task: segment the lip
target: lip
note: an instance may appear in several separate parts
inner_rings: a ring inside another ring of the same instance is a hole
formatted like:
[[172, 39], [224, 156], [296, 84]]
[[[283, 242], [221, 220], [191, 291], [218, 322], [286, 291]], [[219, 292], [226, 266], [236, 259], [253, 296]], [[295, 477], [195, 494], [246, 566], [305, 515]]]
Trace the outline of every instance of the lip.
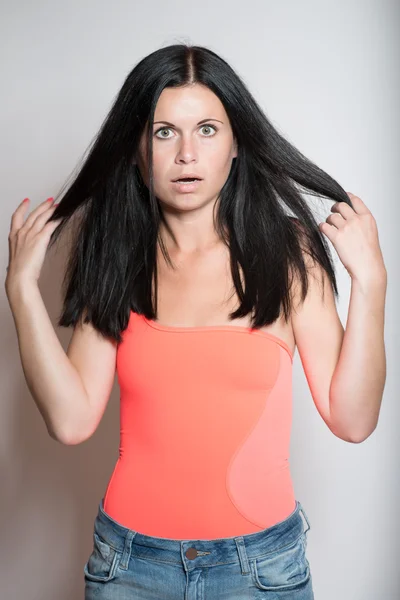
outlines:
[[199, 186], [202, 182], [204, 180], [198, 180], [191, 183], [180, 183], [172, 181], [171, 183], [173, 187], [177, 192], [182, 193], [187, 193], [196, 191]]
[[196, 174], [194, 173], [184, 173], [179, 176], [174, 180], [170, 180], [174, 182], [175, 182], [179, 179], [190, 178], [194, 178], [202, 180], [203, 179]]

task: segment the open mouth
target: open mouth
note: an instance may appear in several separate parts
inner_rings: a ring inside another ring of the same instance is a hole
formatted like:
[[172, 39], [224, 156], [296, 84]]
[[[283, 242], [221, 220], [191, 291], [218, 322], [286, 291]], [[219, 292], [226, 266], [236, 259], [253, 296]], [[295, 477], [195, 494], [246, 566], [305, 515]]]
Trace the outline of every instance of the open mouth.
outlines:
[[198, 178], [181, 178], [183, 179], [174, 180], [175, 183], [191, 183], [197, 181], [202, 181]]
[[200, 187], [201, 182], [202, 184], [202, 179], [198, 178], [191, 178], [187, 177], [172, 182], [174, 189], [179, 193], [187, 193], [196, 192]]

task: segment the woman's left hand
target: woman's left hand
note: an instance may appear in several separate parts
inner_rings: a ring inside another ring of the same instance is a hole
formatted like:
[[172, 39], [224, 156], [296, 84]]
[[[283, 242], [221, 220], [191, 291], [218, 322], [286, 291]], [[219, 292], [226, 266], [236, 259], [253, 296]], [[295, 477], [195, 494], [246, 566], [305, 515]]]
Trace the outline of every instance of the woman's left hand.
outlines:
[[379, 242], [376, 222], [372, 214], [361, 199], [353, 194], [347, 192], [354, 207], [354, 211], [346, 202], [337, 202], [330, 208], [334, 215], [329, 215], [325, 222], [319, 223], [319, 228], [333, 244], [342, 263], [352, 278], [363, 283], [367, 283], [386, 276], [386, 270]]

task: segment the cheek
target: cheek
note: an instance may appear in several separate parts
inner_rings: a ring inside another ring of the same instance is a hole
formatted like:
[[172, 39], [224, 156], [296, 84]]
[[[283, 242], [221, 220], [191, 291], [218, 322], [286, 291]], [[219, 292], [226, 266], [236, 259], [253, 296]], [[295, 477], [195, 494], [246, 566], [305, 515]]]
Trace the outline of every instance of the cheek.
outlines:
[[209, 162], [209, 168], [205, 171], [211, 175], [212, 175], [212, 179], [219, 182], [225, 181], [231, 169], [232, 159], [227, 152], [220, 152], [214, 154]]
[[211, 146], [208, 153], [207, 160], [210, 166], [216, 170], [224, 169], [229, 168], [232, 161], [232, 143], [231, 139], [224, 137], [219, 143]]

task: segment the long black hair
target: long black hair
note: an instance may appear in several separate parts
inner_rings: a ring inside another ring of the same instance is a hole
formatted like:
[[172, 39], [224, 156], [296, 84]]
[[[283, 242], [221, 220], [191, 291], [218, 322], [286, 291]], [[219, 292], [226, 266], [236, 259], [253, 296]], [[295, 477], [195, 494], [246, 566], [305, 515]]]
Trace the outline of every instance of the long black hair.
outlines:
[[[228, 317], [233, 319], [252, 314], [252, 327], [256, 329], [273, 323], [283, 311], [286, 320], [290, 317], [292, 277], [297, 272], [301, 286], [301, 301], [305, 299], [308, 287], [304, 251], [327, 272], [336, 297], [338, 293], [333, 263], [328, 245], [302, 192], [352, 204], [347, 194], [335, 180], [302, 154], [275, 129], [244, 84], [227, 62], [208, 48], [180, 43], [159, 49], [142, 59], [128, 75], [99, 131], [90, 145], [85, 159], [73, 181], [64, 185], [54, 199], [61, 201], [49, 220], [62, 219], [50, 238], [50, 249], [73, 214], [78, 220], [63, 283], [64, 305], [57, 324], [63, 327], [73, 326], [81, 319], [92, 324], [103, 335], [120, 343], [132, 310], [153, 320], [157, 318], [157, 283], [156, 254], [158, 242], [167, 261], [171, 262], [158, 230], [163, 214], [153, 190], [152, 149], [153, 122], [156, 105], [163, 88], [198, 84], [208, 87], [221, 101], [229, 118], [238, 150], [226, 182], [220, 192], [214, 224], [217, 234], [229, 249], [232, 279], [241, 305]], [[141, 135], [148, 122], [148, 144], [149, 186], [145, 185], [135, 160]], [[155, 300], [152, 296], [153, 276], [155, 283]]]

